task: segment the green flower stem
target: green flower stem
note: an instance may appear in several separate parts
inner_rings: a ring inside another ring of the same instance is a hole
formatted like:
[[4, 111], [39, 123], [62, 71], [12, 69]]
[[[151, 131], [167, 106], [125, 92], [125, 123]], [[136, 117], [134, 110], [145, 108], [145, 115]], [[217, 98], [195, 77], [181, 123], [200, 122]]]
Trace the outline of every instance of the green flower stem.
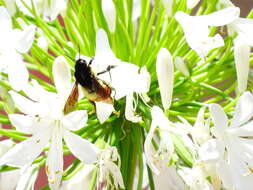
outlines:
[[[29, 137], [27, 137], [20, 135], [18, 134], [21, 134], [16, 132], [16, 131], [8, 129], [0, 128], [0, 134], [11, 138], [17, 140], [22, 141], [27, 139]], [[2, 121], [2, 118], [0, 118], [0, 123], [4, 124], [6, 123]]]
[[233, 98], [232, 98], [226, 94], [222, 91], [217, 88], [216, 88], [205, 83], [200, 83], [197, 85], [201, 85], [200, 86], [205, 88], [215, 93], [216, 94], [217, 94], [221, 96], [226, 99], [231, 100], [229, 101], [233, 101]]
[[150, 190], [155, 190], [155, 186], [152, 173], [151, 168], [150, 170], [149, 166], [147, 166], [148, 177], [149, 181], [149, 186]]
[[76, 159], [78, 160], [73, 161], [72, 165], [66, 170], [65, 171], [63, 175], [63, 180], [68, 180], [72, 178], [82, 167], [86, 167], [79, 161], [81, 160]]

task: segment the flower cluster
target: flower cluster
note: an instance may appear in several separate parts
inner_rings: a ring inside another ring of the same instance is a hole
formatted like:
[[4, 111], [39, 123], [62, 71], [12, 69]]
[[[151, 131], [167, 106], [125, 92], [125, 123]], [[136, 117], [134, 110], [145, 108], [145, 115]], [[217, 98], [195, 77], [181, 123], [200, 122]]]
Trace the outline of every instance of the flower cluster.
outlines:
[[[240, 8], [235, 6], [230, 0], [130, 0], [126, 1], [106, 0], [50, 0], [1, 0], [0, 5], [0, 134], [0, 189], [15, 190], [50, 189], [54, 190], [113, 189], [140, 190], [144, 189], [169, 190], [251, 190], [253, 186], [253, 124], [252, 120], [253, 110], [252, 56], [251, 49], [253, 42], [253, 10], [249, 13], [247, 18], [240, 17]], [[43, 187], [36, 184], [40, 179], [39, 171], [43, 169], [48, 177]], [[63, 160], [70, 154], [76, 158], [67, 166]]]

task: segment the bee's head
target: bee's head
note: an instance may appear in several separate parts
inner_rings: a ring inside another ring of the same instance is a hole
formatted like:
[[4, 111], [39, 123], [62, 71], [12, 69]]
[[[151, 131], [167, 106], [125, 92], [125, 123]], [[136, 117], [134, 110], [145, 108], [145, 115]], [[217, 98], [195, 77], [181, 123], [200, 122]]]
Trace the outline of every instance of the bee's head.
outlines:
[[80, 59], [76, 60], [75, 69], [74, 75], [76, 80], [79, 84], [82, 84], [86, 82], [84, 81], [88, 79], [86, 78], [90, 75], [91, 71], [90, 67], [88, 65], [86, 60], [84, 59], [78, 58]]

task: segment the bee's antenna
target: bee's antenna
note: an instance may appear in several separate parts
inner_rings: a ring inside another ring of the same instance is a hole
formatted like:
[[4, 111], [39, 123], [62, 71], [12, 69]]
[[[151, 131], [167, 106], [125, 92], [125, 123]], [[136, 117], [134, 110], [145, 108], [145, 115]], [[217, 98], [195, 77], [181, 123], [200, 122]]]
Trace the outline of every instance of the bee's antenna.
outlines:
[[80, 60], [80, 45], [78, 43], [78, 48], [79, 58]]

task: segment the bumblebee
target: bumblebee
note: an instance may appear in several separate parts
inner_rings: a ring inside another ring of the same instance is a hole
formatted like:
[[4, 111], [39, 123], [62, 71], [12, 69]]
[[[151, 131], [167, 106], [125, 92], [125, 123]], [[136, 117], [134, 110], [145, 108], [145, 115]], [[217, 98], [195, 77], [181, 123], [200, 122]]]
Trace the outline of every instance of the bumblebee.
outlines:
[[96, 74], [92, 71], [91, 65], [93, 61], [93, 59], [92, 58], [88, 64], [86, 60], [79, 58], [76, 62], [75, 66], [75, 70], [74, 74], [75, 78], [75, 82], [72, 90], [70, 95], [67, 100], [64, 109], [64, 113], [66, 114], [72, 111], [73, 110], [75, 105], [78, 100], [79, 94], [78, 85], [80, 85], [83, 92], [83, 93], [88, 100], [94, 104], [96, 103], [94, 102], [104, 102], [109, 104], [113, 104], [113, 98], [111, 97], [112, 89], [107, 83], [97, 77], [97, 76], [105, 73], [108, 72], [115, 67], [110, 65], [107, 67], [105, 71], [100, 72]]

